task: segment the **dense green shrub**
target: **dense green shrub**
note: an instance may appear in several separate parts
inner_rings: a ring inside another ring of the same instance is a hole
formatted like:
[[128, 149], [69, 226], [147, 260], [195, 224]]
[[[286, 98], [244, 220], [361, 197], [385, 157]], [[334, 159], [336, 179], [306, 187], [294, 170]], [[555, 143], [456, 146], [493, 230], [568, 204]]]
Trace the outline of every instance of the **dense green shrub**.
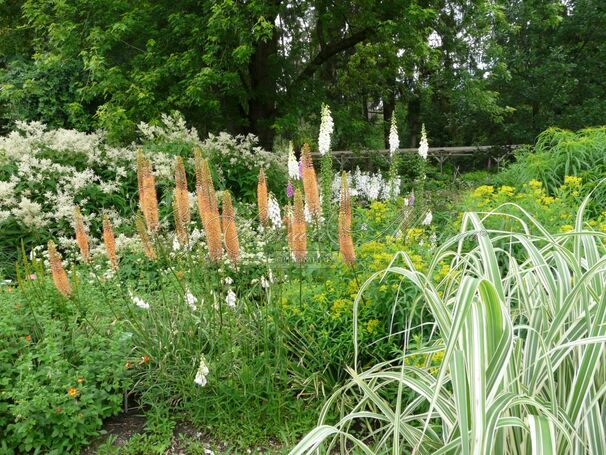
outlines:
[[595, 182], [603, 177], [606, 173], [606, 127], [582, 129], [576, 132], [555, 128], [550, 128], [540, 134], [534, 147], [524, 147], [516, 153], [516, 161], [505, 170], [498, 178], [500, 183], [516, 186], [533, 179], [541, 181], [549, 194], [553, 194], [563, 183], [566, 176], [578, 176], [583, 178], [585, 182]]
[[27, 453], [31, 452], [55, 454], [76, 453], [98, 433], [104, 419], [119, 412], [122, 408], [124, 394], [130, 383], [128, 365], [131, 334], [122, 329], [123, 323], [113, 324], [104, 310], [101, 296], [90, 293], [80, 301], [62, 299], [39, 272], [35, 280], [30, 279], [19, 288], [0, 286], [0, 412], [0, 451]]

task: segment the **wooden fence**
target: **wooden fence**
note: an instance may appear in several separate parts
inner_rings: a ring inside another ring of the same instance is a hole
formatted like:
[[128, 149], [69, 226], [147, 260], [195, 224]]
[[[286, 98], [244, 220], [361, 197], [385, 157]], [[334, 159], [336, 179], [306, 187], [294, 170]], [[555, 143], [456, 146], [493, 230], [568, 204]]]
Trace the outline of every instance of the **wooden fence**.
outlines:
[[[436, 160], [439, 164], [441, 172], [443, 169], [443, 165], [449, 158], [462, 157], [476, 155], [481, 155], [488, 158], [488, 163], [494, 162], [498, 169], [503, 161], [512, 155], [513, 151], [521, 145], [488, 145], [486, 146], [469, 146], [447, 147], [430, 147], [428, 153], [428, 158]], [[343, 169], [347, 164], [353, 161], [368, 159], [369, 157], [380, 155], [389, 156], [389, 150], [385, 149], [377, 150], [364, 150], [360, 150], [352, 151], [348, 150], [331, 152], [334, 161]], [[418, 153], [418, 148], [401, 148], [395, 153]], [[319, 153], [315, 151], [312, 155], [319, 158]]]

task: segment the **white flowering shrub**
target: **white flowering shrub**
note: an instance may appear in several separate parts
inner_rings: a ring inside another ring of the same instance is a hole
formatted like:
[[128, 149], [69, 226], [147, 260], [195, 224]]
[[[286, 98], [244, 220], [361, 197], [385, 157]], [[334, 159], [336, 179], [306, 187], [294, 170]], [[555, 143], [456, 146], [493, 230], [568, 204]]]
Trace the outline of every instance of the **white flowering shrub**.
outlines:
[[[103, 131], [88, 133], [63, 129], [50, 130], [40, 122], [17, 122], [15, 130], [0, 139], [0, 276], [12, 271], [20, 242], [25, 241], [27, 251], [52, 237], [57, 240], [62, 250], [73, 249], [73, 216], [75, 205], [80, 206], [86, 226], [91, 230], [92, 237], [99, 238], [103, 214], [108, 214], [120, 240], [120, 234], [131, 234], [134, 215], [138, 209], [138, 192], [136, 172], [137, 147], [141, 147], [152, 162], [156, 177], [162, 222], [166, 224], [172, 222], [172, 193], [174, 186], [174, 157], [178, 154], [184, 156], [189, 170], [188, 174], [193, 176], [193, 149], [199, 146], [217, 171], [217, 188], [228, 188], [239, 198], [251, 197], [251, 188], [255, 188], [259, 168], [264, 167], [272, 184], [285, 185], [285, 177], [279, 178], [286, 168], [276, 157], [259, 147], [254, 136], [231, 136], [225, 133], [210, 136], [206, 141], [201, 141], [196, 130], [187, 126], [181, 114], [164, 115], [157, 124], [139, 123], [141, 143], [124, 146], [111, 146]], [[192, 209], [195, 203], [192, 178], [190, 182]], [[93, 241], [93, 248], [100, 246]]]
[[256, 201], [256, 191], [259, 169], [263, 167], [271, 190], [278, 194], [284, 193], [286, 186], [286, 164], [281, 156], [269, 152], [260, 147], [257, 138], [253, 134], [233, 136], [224, 132], [217, 135], [211, 134], [201, 145], [203, 154], [208, 156], [213, 169], [217, 174], [220, 186], [230, 189], [238, 199], [248, 201]]

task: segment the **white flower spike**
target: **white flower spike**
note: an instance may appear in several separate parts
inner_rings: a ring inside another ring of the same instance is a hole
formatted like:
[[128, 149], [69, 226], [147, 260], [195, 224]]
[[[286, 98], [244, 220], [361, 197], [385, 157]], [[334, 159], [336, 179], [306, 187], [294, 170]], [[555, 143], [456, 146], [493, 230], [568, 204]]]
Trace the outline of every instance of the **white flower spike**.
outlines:
[[288, 174], [290, 179], [295, 180], [300, 179], [299, 164], [296, 158], [294, 153], [294, 149], [292, 140], [289, 145], [288, 162]]
[[329, 106], [325, 104], [322, 105], [320, 130], [318, 139], [318, 143], [319, 151], [322, 156], [326, 154], [330, 149], [331, 137], [334, 129], [334, 124]]
[[392, 115], [390, 132], [389, 135], [389, 147], [390, 157], [392, 157], [399, 147], [399, 138], [397, 129], [396, 116], [394, 112]]
[[425, 126], [423, 123], [422, 127], [420, 143], [418, 151], [418, 153], [423, 159], [427, 159], [429, 147], [428, 142]]

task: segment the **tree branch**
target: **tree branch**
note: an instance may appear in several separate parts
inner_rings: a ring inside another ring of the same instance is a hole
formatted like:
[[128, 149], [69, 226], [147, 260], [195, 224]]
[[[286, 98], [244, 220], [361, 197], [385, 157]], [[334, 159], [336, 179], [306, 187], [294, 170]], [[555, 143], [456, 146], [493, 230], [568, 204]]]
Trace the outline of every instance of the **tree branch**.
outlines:
[[324, 62], [335, 55], [354, 46], [359, 43], [369, 38], [374, 34], [374, 29], [367, 27], [339, 41], [329, 43], [315, 56], [295, 79], [294, 84], [296, 84], [304, 79], [312, 76]]

